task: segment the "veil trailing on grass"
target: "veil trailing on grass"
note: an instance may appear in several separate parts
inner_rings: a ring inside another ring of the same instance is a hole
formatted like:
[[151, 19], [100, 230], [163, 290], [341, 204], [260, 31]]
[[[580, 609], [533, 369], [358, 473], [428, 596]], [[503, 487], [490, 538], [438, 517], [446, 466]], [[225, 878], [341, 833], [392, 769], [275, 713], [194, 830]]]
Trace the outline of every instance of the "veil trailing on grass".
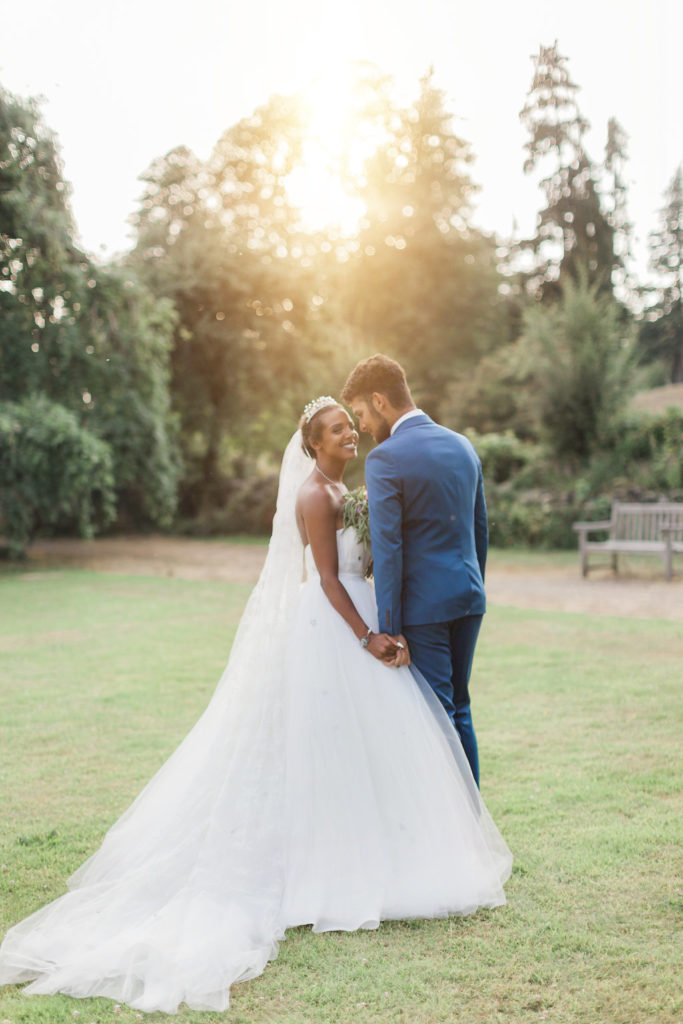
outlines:
[[196, 1009], [221, 1010], [228, 1006], [230, 984], [258, 975], [276, 953], [282, 932], [279, 916], [284, 874], [282, 833], [284, 796], [283, 692], [286, 638], [302, 577], [304, 551], [295, 520], [295, 495], [314, 464], [302, 451], [299, 430], [289, 442], [282, 461], [276, 513], [266, 561], [240, 622], [228, 663], [208, 707], [186, 738], [108, 833], [98, 851], [69, 878], [69, 892], [10, 929], [0, 950], [0, 984], [33, 980], [27, 992], [107, 996], [143, 1010], [175, 1012], [181, 1001]]

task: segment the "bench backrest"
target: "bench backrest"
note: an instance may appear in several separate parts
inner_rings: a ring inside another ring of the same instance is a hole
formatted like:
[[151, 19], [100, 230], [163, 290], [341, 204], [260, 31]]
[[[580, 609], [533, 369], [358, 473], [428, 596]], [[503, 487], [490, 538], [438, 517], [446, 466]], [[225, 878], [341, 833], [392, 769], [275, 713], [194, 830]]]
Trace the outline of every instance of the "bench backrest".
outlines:
[[660, 529], [665, 526], [674, 528], [673, 540], [683, 540], [683, 503], [661, 502], [647, 504], [614, 502], [612, 509], [612, 525], [611, 536], [620, 540], [631, 540], [654, 541], [664, 539]]

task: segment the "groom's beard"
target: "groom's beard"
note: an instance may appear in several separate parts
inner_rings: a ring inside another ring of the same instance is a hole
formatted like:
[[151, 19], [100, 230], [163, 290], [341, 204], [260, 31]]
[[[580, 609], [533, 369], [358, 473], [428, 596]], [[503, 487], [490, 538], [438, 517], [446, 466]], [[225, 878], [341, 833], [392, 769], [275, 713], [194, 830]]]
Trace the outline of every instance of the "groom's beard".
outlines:
[[390, 437], [391, 432], [390, 427], [386, 419], [380, 414], [375, 414], [373, 426], [373, 433], [374, 439], [377, 444], [381, 443]]

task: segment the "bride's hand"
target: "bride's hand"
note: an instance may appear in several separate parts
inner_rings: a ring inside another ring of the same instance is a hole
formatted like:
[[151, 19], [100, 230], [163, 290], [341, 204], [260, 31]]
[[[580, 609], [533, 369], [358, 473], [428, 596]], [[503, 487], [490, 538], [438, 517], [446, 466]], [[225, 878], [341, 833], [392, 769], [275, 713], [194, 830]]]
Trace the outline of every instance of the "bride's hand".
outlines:
[[384, 659], [386, 664], [392, 667], [400, 667], [410, 665], [411, 661], [409, 648], [406, 640], [402, 633], [390, 638], [393, 645], [393, 651], [391, 655]]
[[392, 662], [396, 652], [395, 640], [386, 633], [372, 633], [367, 646], [367, 650], [376, 658], [386, 663]]

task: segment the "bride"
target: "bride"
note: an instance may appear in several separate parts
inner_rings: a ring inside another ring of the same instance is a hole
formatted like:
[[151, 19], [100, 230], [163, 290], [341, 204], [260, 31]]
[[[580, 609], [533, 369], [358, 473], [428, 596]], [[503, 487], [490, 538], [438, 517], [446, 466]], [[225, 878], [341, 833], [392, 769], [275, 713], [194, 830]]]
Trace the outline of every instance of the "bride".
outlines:
[[442, 917], [505, 903], [503, 885], [511, 870], [511, 855], [482, 802], [454, 728], [427, 683], [409, 665], [409, 651], [377, 631], [374, 591], [364, 576], [369, 556], [352, 530], [342, 528], [343, 472], [355, 455], [358, 436], [344, 408], [327, 396], [310, 403], [284, 454], [273, 531], [264, 568], [243, 614], [227, 667], [209, 705], [191, 732], [106, 836], [99, 850], [71, 876], [67, 893], [12, 928], [0, 948], [0, 984], [31, 981], [25, 992], [109, 997], [141, 1010], [174, 1013], [182, 1002], [195, 1009], [222, 1010], [228, 1006], [231, 984], [257, 976], [274, 957], [288, 927], [311, 923], [314, 931], [376, 928], [381, 920]]

